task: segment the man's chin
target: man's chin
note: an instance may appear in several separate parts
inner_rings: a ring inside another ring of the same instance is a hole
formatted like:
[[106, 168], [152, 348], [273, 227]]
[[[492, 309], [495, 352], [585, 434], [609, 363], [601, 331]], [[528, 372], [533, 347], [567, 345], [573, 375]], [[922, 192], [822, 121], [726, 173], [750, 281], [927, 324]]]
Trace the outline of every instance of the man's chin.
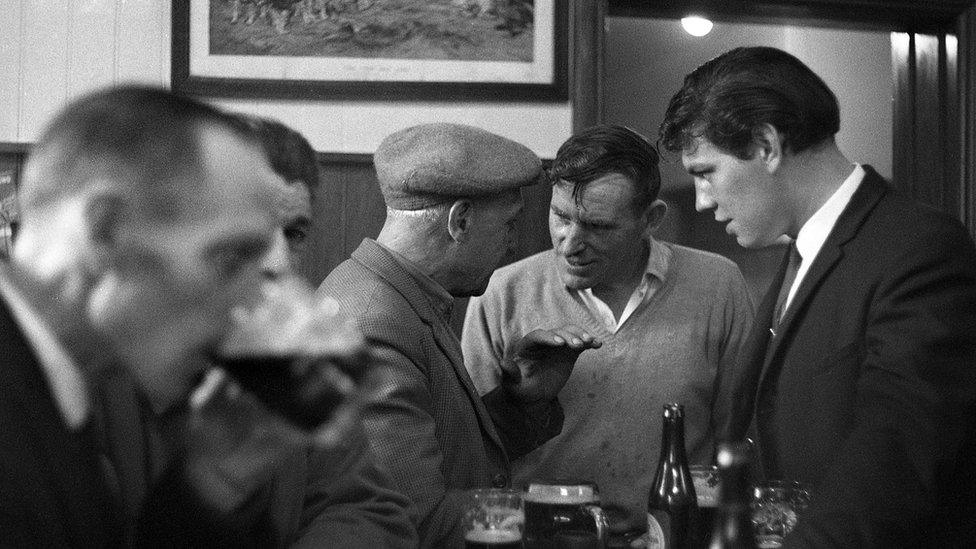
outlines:
[[592, 287], [591, 279], [588, 277], [577, 276], [564, 270], [560, 273], [560, 277], [564, 285], [571, 290], [581, 290]]

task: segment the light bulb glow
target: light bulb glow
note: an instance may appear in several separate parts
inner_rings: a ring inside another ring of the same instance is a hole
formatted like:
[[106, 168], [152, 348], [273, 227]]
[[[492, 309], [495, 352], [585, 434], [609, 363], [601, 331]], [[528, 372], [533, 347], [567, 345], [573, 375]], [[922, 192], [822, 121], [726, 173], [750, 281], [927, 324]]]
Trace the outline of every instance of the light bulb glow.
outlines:
[[690, 35], [698, 37], [704, 36], [710, 32], [714, 24], [709, 20], [705, 18], [697, 16], [690, 16], [681, 19], [681, 23], [683, 27]]

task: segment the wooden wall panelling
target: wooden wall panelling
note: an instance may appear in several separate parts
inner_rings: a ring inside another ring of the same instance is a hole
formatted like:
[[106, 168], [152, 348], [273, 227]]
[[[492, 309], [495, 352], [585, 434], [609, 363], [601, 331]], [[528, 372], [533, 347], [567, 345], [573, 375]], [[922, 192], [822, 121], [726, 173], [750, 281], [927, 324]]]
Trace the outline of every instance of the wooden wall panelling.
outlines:
[[69, 99], [78, 95], [113, 83], [115, 74], [114, 54], [115, 50], [116, 17], [115, 0], [88, 0], [84, 2], [70, 2], [70, 13], [68, 21], [68, 53], [66, 86], [66, 94]]
[[959, 118], [961, 143], [959, 161], [960, 216], [976, 238], [976, 7], [972, 7], [959, 17], [957, 25], [957, 35], [959, 39], [959, 56], [958, 60], [959, 74]]
[[936, 186], [941, 187], [942, 209], [965, 223], [965, 218], [962, 214], [962, 198], [965, 185], [961, 178], [961, 167], [960, 162], [963, 152], [963, 128], [960, 122], [961, 104], [958, 44], [958, 37], [953, 34], [941, 34], [940, 45], [942, 61], [940, 65], [940, 76], [943, 108], [940, 123], [944, 138], [942, 154], [943, 170], [943, 182]]
[[892, 37], [894, 77], [894, 134], [893, 183], [923, 202], [957, 216], [960, 214], [960, 172], [959, 168], [960, 138], [957, 81], [956, 40], [948, 38], [945, 34], [934, 35], [911, 33], [900, 33]]
[[552, 246], [548, 225], [549, 208], [551, 195], [551, 187], [547, 184], [538, 184], [523, 188], [523, 209], [518, 220], [518, 243], [513, 261], [535, 254]]
[[916, 170], [913, 152], [916, 138], [914, 124], [914, 79], [915, 75], [913, 59], [915, 46], [914, 37], [911, 33], [892, 33], [892, 44], [893, 90], [893, 144], [892, 169], [894, 174], [899, 174], [899, 180], [914, 181]]
[[20, 102], [21, 69], [20, 58], [22, 35], [22, 0], [0, 0], [0, 11], [3, 15], [0, 19], [0, 76], [0, 124], [0, 142], [12, 142], [17, 140], [21, 107]]
[[117, 67], [116, 82], [139, 82], [163, 86], [169, 86], [169, 40], [170, 14], [168, 1], [152, 0], [116, 0], [116, 23], [117, 27], [115, 61]]
[[17, 141], [34, 142], [52, 114], [60, 109], [66, 103], [67, 75], [69, 41], [68, 24], [72, 2], [51, 2], [47, 0], [26, 0], [23, 4], [23, 31], [20, 49], [22, 84], [20, 91], [20, 101], [21, 113]]
[[942, 92], [940, 39], [937, 35], [914, 34], [914, 93], [907, 94], [914, 99], [914, 146], [915, 178], [898, 184], [909, 184], [911, 192], [917, 199], [937, 207], [943, 207], [942, 190], [939, 184], [943, 177], [942, 151], [944, 143], [941, 121], [941, 112], [944, 108], [944, 96]]
[[313, 214], [315, 225], [313, 231], [313, 246], [305, 273], [313, 284], [318, 284], [336, 266], [348, 257], [364, 237], [376, 238], [385, 216], [385, 208], [374, 173], [370, 155], [334, 154], [320, 154], [320, 185], [316, 194]]

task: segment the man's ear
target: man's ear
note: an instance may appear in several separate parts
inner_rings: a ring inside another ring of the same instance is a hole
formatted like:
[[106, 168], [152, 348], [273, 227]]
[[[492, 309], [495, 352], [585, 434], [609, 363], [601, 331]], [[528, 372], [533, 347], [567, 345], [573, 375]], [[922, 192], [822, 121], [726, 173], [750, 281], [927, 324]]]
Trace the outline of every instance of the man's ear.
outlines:
[[668, 207], [666, 203], [663, 200], [657, 199], [646, 207], [644, 215], [646, 218], [645, 233], [649, 235], [655, 231], [662, 223], [666, 214]]
[[765, 165], [768, 172], [773, 173], [777, 170], [783, 158], [783, 145], [782, 136], [778, 130], [770, 124], [766, 123], [759, 127], [753, 134], [753, 141], [755, 149], [754, 153]]
[[473, 215], [473, 205], [470, 199], [457, 199], [450, 207], [448, 213], [448, 231], [452, 239], [456, 242], [462, 242], [468, 238], [472, 229]]

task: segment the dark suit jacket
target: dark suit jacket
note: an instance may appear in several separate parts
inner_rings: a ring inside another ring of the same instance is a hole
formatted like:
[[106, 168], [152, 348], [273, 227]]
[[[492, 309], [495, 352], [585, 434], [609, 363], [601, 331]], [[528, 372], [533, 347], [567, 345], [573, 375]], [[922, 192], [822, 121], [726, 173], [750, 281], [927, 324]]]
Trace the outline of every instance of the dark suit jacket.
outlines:
[[419, 507], [421, 544], [426, 547], [453, 547], [460, 544], [460, 522], [464, 489], [507, 485], [509, 481], [509, 457], [488, 410], [476, 391], [464, 366], [459, 342], [443, 311], [438, 312], [415, 278], [382, 246], [366, 238], [350, 258], [338, 266], [319, 287], [319, 295], [337, 298], [342, 312], [353, 318], [365, 337], [377, 346], [379, 361], [373, 369], [372, 389], [365, 408], [364, 419], [374, 453], [392, 474], [398, 486]]
[[295, 547], [407, 548], [416, 546], [416, 532], [408, 514], [410, 502], [389, 488], [391, 480], [374, 466], [362, 436], [353, 436], [349, 443], [309, 454], [295, 452], [282, 463], [271, 485], [239, 513], [221, 517], [207, 510], [190, 488], [177, 459], [166, 467], [144, 419], [145, 410], [128, 378], [120, 374], [105, 379], [93, 393], [91, 418], [85, 429], [77, 433], [66, 428], [37, 360], [4, 302], [0, 301], [0, 548], [159, 547]]
[[0, 546], [31, 548], [56, 547], [119, 547], [123, 541], [115, 501], [103, 484], [95, 438], [89, 428], [76, 433], [67, 428], [53, 399], [40, 366], [5, 303], [0, 300]]
[[976, 517], [960, 511], [961, 502], [974, 509], [973, 425], [976, 396], [976, 255], [971, 238], [958, 222], [897, 195], [873, 169], [866, 167], [867, 174], [808, 271], [774, 336], [770, 331], [772, 311], [780, 283], [773, 284], [759, 308], [755, 325], [736, 370], [736, 379], [720, 388], [729, 409], [726, 437], [739, 439], [753, 420], [765, 476], [809, 482], [814, 502], [786, 542], [789, 547], [929, 547], [941, 536], [952, 536], [944, 525], [949, 513], [958, 513], [953, 527], [967, 527]]

